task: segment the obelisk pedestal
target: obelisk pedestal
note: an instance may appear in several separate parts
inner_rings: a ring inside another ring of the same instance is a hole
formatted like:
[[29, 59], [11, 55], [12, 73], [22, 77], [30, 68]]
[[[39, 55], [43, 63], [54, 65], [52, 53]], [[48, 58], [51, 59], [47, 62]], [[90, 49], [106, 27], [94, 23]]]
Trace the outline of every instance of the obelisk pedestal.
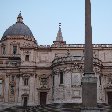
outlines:
[[[97, 108], [97, 79], [95, 76], [94, 78], [94, 73], [90, 73], [85, 75], [90, 75], [90, 77], [88, 76], [83, 77], [82, 80], [82, 102], [83, 106], [81, 110], [81, 112], [100, 112], [100, 109]], [[92, 75], [93, 77], [91, 77]]]
[[[83, 106], [86, 107], [96, 107], [97, 105], [96, 101], [97, 103], [97, 78], [95, 77], [89, 77], [87, 76], [86, 78], [86, 76], [82, 78], [82, 87], [83, 89], [82, 94], [83, 100], [82, 98]], [[89, 75], [94, 75], [92, 74], [91, 74]]]

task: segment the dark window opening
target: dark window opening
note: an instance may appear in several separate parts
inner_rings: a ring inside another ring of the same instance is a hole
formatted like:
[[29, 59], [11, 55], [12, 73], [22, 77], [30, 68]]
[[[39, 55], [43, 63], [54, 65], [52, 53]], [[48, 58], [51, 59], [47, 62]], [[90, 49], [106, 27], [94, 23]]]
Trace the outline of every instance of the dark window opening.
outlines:
[[53, 77], [53, 87], [54, 85], [54, 75]]
[[60, 84], [63, 84], [63, 72], [60, 72]]
[[25, 78], [24, 81], [24, 85], [27, 86], [28, 84], [28, 78]]
[[25, 61], [29, 61], [29, 55], [26, 55], [25, 57]]
[[101, 84], [101, 76], [99, 76], [100, 86]]
[[3, 48], [2, 51], [3, 49], [2, 54], [6, 54], [6, 48], [4, 46]]
[[16, 54], [17, 52], [17, 46], [13, 46], [13, 54]]
[[2, 88], [3, 90], [2, 85], [3, 81], [4, 80], [0, 79], [0, 96], [2, 96]]

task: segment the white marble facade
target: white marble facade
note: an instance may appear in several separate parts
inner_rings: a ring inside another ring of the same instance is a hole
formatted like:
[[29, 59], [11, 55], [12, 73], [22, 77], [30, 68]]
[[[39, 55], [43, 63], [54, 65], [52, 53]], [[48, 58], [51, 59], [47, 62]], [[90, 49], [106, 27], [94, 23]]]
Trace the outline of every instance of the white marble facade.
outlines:
[[[83, 76], [84, 64], [84, 44], [66, 44], [66, 41], [63, 41], [62, 33], [60, 27], [56, 37], [56, 41], [54, 41], [52, 45], [38, 45], [33, 35], [30, 35], [26, 33], [23, 36], [24, 28], [22, 33], [20, 34], [14, 30], [19, 30], [14, 27], [13, 29], [16, 34], [10, 31], [7, 34], [7, 30], [1, 39], [0, 44], [0, 105], [4, 106], [27, 105], [38, 105], [42, 104], [61, 103], [82, 103], [82, 89], [81, 80]], [[112, 94], [112, 45], [102, 44], [93, 44], [94, 63], [93, 61], [94, 67], [94, 71], [97, 78], [98, 79], [97, 84], [97, 103], [104, 103], [108, 104], [110, 102], [109, 99], [110, 98], [109, 94]], [[18, 20], [16, 24], [23, 24], [23, 21]], [[19, 15], [18, 18], [23, 19], [21, 15]], [[29, 30], [31, 29], [26, 29]]]

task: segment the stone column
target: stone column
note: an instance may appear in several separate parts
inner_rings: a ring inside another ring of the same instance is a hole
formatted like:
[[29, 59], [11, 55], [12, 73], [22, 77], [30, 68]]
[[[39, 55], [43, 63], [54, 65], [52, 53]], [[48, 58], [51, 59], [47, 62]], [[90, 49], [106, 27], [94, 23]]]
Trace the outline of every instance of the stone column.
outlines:
[[15, 99], [16, 105], [18, 103], [19, 91], [19, 78], [16, 74], [15, 82], [16, 80], [16, 86], [15, 89], [16, 87], [15, 91], [16, 89]]
[[82, 112], [98, 112], [101, 110], [97, 109], [97, 79], [94, 74], [93, 69], [93, 53], [92, 38], [92, 34], [91, 19], [91, 5], [90, 0], [85, 0], [85, 47], [84, 52], [85, 50], [84, 59], [85, 57], [84, 64], [84, 77], [82, 79], [82, 103], [84, 108], [82, 108]]
[[35, 77], [32, 73], [32, 75], [30, 75], [30, 79], [29, 83], [30, 81], [30, 85], [29, 98], [29, 103], [27, 103], [31, 106], [34, 105], [34, 98], [35, 88], [34, 84], [35, 80], [34, 76]]
[[22, 82], [22, 76], [20, 76], [19, 81], [19, 88], [18, 92], [19, 90], [18, 94], [19, 92], [18, 97], [18, 105], [22, 105], [22, 96], [21, 98], [22, 92], [22, 85], [23, 87]]

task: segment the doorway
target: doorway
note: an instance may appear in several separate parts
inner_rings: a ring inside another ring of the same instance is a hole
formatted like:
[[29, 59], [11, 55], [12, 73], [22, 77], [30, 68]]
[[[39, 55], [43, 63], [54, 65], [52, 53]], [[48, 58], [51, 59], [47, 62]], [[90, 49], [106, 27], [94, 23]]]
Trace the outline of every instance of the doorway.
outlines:
[[48, 92], [40, 92], [40, 105], [46, 105], [47, 93]]
[[23, 106], [26, 107], [28, 102], [28, 97], [24, 96], [26, 97], [23, 97]]
[[109, 92], [107, 93], [108, 97], [108, 104], [111, 105], [112, 105], [112, 92]]

